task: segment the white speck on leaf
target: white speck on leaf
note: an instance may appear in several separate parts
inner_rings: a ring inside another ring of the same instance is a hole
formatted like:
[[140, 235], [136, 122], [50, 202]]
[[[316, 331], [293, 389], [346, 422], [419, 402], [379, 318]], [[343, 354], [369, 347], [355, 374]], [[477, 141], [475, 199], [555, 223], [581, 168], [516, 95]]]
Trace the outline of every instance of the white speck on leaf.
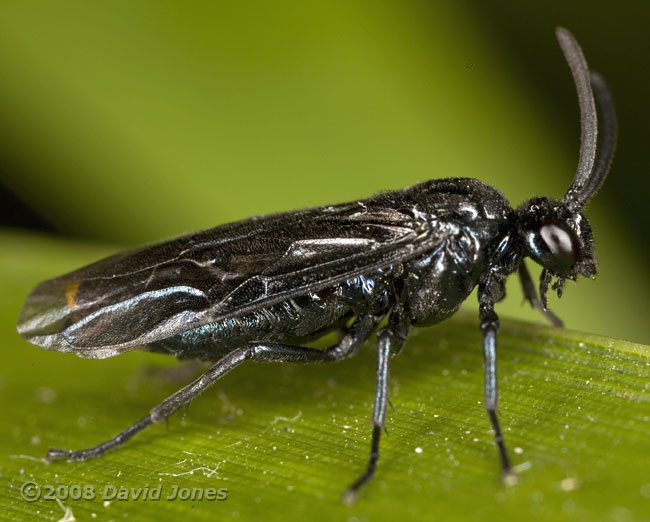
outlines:
[[63, 517], [58, 520], [58, 522], [72, 522], [76, 520], [76, 519], [71, 509], [72, 508], [67, 507], [63, 504], [59, 498], [55, 498], [56, 501], [59, 506], [64, 512], [64, 513]]
[[295, 416], [290, 418], [281, 416], [276, 416], [271, 422], [271, 424], [275, 424], [280, 421], [289, 422], [294, 422], [298, 420], [301, 417], [302, 413], [300, 410]]

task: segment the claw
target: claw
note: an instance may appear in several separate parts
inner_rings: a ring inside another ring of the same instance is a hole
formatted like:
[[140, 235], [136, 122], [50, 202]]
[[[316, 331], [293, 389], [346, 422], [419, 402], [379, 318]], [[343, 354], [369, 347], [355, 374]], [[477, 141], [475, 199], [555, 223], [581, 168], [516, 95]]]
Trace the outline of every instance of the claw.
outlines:
[[74, 452], [69, 450], [55, 449], [49, 449], [45, 457], [45, 460], [48, 464], [54, 460], [66, 459], [69, 461], [75, 460], [71, 458]]
[[501, 479], [504, 486], [508, 487], [512, 487], [516, 485], [520, 482], [520, 478], [518, 474], [511, 468], [502, 472]]

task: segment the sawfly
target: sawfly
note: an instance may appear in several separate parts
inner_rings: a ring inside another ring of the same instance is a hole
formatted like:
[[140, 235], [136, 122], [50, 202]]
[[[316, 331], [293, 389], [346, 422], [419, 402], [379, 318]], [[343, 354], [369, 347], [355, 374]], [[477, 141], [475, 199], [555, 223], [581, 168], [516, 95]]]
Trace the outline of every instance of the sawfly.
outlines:
[[[494, 305], [504, 297], [506, 277], [518, 271], [526, 299], [556, 327], [563, 324], [547, 307], [549, 285], [560, 297], [564, 282], [582, 276], [593, 279], [597, 270], [590, 224], [581, 211], [606, 179], [614, 153], [617, 123], [611, 96], [601, 76], [589, 70], [578, 43], [569, 31], [560, 27], [555, 32], [577, 87], [581, 119], [581, 140], [577, 173], [562, 200], [535, 196], [514, 209], [500, 191], [480, 181], [467, 178], [433, 179], [399, 191], [382, 193], [363, 200], [251, 218], [113, 256], [38, 285], [28, 297], [19, 318], [18, 331], [27, 341], [46, 348], [97, 360], [135, 349], [166, 353], [182, 359], [200, 359], [213, 364], [204, 374], [151, 409], [148, 415], [109, 440], [91, 448], [76, 451], [49, 449], [46, 460], [86, 461], [118, 447], [151, 424], [163, 421], [244, 361], [315, 363], [340, 361], [355, 354], [386, 318], [386, 325], [378, 330], [377, 366], [370, 457], [364, 472], [345, 490], [344, 499], [352, 502], [375, 473], [388, 402], [390, 358], [403, 348], [411, 328], [436, 324], [452, 316], [477, 285], [485, 367], [484, 401], [505, 476], [513, 473], [497, 415], [497, 333], [499, 322]], [[341, 341], [325, 350], [302, 345], [334, 330], [342, 330]], [[524, 261], [527, 257], [543, 266], [538, 293]], [[601, 120], [599, 129], [596, 106]]]

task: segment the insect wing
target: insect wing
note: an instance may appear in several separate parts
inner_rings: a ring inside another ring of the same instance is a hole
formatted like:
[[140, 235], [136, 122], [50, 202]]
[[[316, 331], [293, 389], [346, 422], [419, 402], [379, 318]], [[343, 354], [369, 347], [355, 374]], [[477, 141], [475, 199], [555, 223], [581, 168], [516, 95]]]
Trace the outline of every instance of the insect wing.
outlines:
[[29, 296], [23, 308], [18, 325], [18, 332], [33, 344], [60, 351], [73, 351], [85, 357], [106, 357], [219, 320], [341, 282], [362, 272], [399, 262], [419, 250], [417, 226], [412, 215], [379, 206], [369, 208], [366, 201], [329, 207], [322, 207], [249, 219], [113, 256], [65, 275], [40, 283]]

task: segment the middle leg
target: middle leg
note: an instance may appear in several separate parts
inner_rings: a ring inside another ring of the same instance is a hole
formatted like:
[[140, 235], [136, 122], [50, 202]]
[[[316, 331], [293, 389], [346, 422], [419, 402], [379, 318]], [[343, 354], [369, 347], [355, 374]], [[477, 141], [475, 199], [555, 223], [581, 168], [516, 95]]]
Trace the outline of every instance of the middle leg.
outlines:
[[388, 386], [389, 382], [389, 361], [391, 356], [400, 351], [408, 335], [410, 323], [404, 309], [400, 306], [391, 313], [388, 325], [378, 332], [378, 352], [375, 396], [372, 420], [373, 428], [370, 457], [365, 471], [353, 484], [346, 489], [343, 495], [343, 502], [348, 505], [354, 503], [358, 497], [360, 489], [367, 485], [375, 473], [379, 457], [379, 447], [381, 432], [385, 427], [386, 413], [389, 400]]

